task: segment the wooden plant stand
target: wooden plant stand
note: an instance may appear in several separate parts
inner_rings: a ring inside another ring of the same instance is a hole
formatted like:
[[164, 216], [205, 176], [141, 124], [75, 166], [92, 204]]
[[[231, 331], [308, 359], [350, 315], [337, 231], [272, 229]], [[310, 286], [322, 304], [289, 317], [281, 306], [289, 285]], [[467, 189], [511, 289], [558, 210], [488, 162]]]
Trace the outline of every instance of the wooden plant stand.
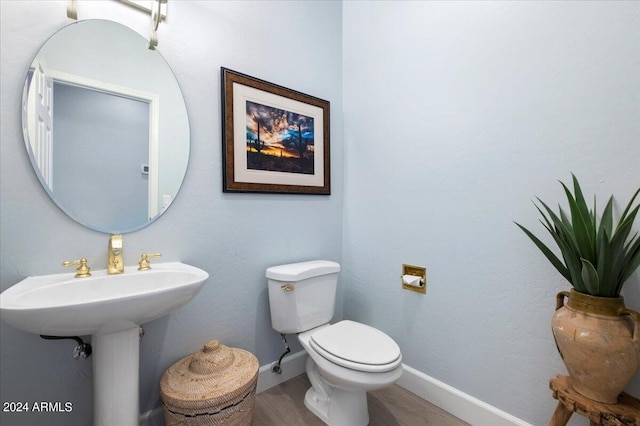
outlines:
[[608, 404], [597, 402], [585, 397], [574, 391], [569, 377], [560, 375], [557, 375], [555, 379], [550, 380], [549, 385], [553, 392], [553, 398], [559, 401], [558, 405], [549, 423], [549, 426], [565, 426], [574, 412], [589, 418], [591, 426], [640, 426], [640, 400], [628, 394], [623, 392], [620, 396], [617, 404]]

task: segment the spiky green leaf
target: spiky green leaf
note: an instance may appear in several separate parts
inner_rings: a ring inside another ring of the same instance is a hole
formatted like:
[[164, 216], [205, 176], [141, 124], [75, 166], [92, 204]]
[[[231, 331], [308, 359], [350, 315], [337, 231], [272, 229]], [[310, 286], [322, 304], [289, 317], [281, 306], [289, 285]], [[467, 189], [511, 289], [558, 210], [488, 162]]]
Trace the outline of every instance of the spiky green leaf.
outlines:
[[640, 267], [640, 237], [638, 237], [631, 241], [631, 243], [627, 247], [625, 258], [626, 267], [620, 279], [619, 288], [620, 286], [620, 291], [624, 282]]
[[[574, 189], [574, 194], [575, 194], [574, 198], [579, 209], [584, 212], [588, 212], [589, 211], [579, 183], [575, 175], [572, 172], [572, 177]], [[567, 187], [561, 181], [562, 186]]]
[[621, 216], [619, 224], [623, 222], [626, 218], [629, 211], [632, 207], [634, 201], [640, 192], [640, 188], [636, 191], [627, 205]]
[[571, 283], [571, 278], [566, 267], [554, 253], [539, 239], [531, 232], [523, 226], [515, 222], [513, 222], [525, 232], [525, 233], [534, 243], [542, 252], [545, 256], [562, 275]]
[[612, 235], [613, 225], [613, 196], [611, 196], [608, 201], [605, 207], [600, 221], [600, 225], [598, 229], [598, 234], [597, 239], [601, 239], [601, 235], [605, 230], [607, 233], [607, 235]]
[[593, 264], [586, 259], [582, 258], [581, 260], [582, 264], [582, 269], [581, 273], [584, 284], [590, 294], [600, 294], [600, 288], [598, 276], [597, 272]]
[[573, 196], [567, 187], [562, 183], [569, 205], [574, 236], [580, 251], [584, 257], [593, 262], [595, 262], [595, 231], [591, 227], [591, 220], [589, 211], [583, 198], [578, 202]]
[[609, 233], [606, 227], [600, 227], [597, 239], [596, 246], [598, 254], [597, 267], [599, 282], [605, 286], [612, 279], [611, 260], [611, 255]]

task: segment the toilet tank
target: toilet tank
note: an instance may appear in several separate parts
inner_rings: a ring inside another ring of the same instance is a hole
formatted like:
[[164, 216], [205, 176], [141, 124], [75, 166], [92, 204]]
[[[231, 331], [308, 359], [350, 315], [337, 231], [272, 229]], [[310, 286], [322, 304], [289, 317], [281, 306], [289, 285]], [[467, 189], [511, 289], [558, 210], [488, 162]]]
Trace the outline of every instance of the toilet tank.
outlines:
[[336, 262], [321, 260], [317, 260], [269, 267], [266, 271], [266, 276], [268, 280], [268, 289], [272, 328], [281, 333], [299, 333], [329, 322], [334, 315], [337, 276], [341, 266]]

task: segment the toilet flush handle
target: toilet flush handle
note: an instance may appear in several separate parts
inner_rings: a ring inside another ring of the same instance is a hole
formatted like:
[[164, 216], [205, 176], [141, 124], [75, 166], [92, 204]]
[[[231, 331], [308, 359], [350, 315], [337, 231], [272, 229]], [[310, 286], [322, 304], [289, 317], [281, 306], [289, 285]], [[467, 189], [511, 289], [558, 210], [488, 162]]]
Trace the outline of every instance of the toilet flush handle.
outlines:
[[294, 289], [294, 285], [292, 284], [284, 284], [286, 285], [282, 285], [281, 288], [284, 291], [293, 291]]

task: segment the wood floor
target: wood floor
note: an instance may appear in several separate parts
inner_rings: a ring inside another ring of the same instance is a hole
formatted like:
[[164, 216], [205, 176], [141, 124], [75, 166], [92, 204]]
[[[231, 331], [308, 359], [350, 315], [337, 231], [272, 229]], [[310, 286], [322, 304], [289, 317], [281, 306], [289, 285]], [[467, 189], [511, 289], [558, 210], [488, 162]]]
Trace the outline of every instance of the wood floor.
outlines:
[[[406, 390], [396, 385], [388, 388], [368, 393], [368, 399], [370, 418], [369, 426], [459, 426], [468, 424]], [[324, 426], [323, 422], [309, 411], [304, 404], [304, 394], [310, 386], [306, 373], [257, 395], [255, 403], [253, 426]]]

